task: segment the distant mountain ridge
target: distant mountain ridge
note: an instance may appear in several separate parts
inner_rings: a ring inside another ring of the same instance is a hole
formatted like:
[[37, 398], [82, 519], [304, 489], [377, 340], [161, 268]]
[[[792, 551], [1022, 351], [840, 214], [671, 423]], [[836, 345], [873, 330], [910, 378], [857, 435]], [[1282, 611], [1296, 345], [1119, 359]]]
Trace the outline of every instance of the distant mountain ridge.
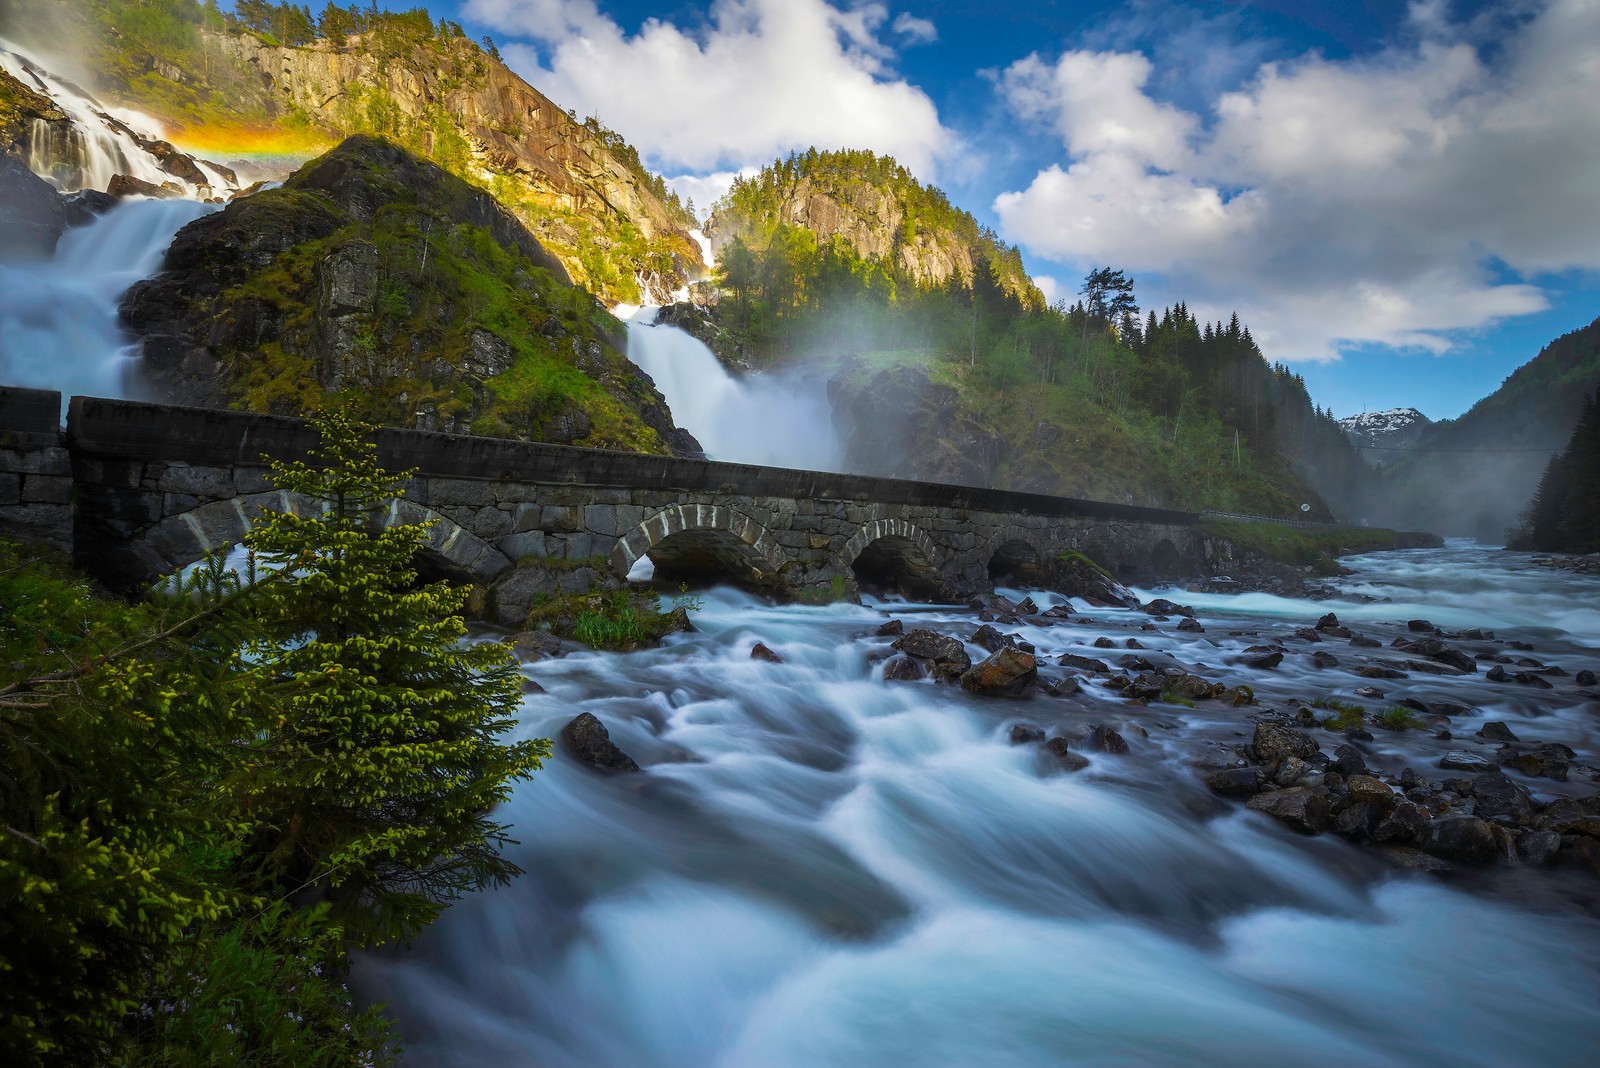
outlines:
[[1338, 423], [1355, 446], [1362, 450], [1367, 461], [1377, 467], [1387, 467], [1397, 461], [1408, 447], [1414, 446], [1433, 422], [1415, 408], [1407, 407], [1374, 412], [1365, 412], [1339, 419]]
[[1554, 340], [1458, 419], [1438, 422], [1426, 427], [1409, 453], [1402, 454], [1386, 474], [1367, 510], [1372, 522], [1412, 527], [1499, 543], [1508, 529], [1516, 526], [1551, 455], [1565, 446], [1580, 414], [1584, 399], [1600, 381], [1600, 323], [1600, 318]]

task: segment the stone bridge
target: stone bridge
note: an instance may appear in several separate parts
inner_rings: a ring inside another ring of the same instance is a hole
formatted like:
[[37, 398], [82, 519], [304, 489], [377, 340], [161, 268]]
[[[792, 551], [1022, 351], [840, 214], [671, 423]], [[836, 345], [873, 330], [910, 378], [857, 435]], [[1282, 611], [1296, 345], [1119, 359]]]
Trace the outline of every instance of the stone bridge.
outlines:
[[[1216, 548], [1195, 532], [1196, 514], [1014, 492], [383, 428], [375, 440], [385, 468], [416, 471], [382, 522], [431, 521], [429, 545], [418, 565], [425, 574], [479, 584], [486, 613], [514, 626], [541, 595], [620, 587], [641, 559], [649, 556], [659, 581], [722, 581], [798, 597], [847, 598], [865, 586], [933, 598], [964, 597], [1012, 577], [1040, 577], [1063, 552], [1079, 551], [1128, 581], [1197, 571]], [[240, 539], [259, 510], [312, 507], [272, 488], [267, 458], [304, 459], [316, 436], [303, 420], [85, 397], [72, 397], [64, 432], [58, 426], [59, 394], [0, 388], [0, 524], [58, 544], [83, 568], [116, 589], [133, 591]]]

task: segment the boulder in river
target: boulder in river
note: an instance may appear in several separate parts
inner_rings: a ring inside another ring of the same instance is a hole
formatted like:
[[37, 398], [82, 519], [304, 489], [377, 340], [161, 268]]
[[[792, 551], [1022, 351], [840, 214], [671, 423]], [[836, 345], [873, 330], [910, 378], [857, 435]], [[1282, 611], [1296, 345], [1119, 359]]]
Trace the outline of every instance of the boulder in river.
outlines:
[[897, 619], [891, 619], [881, 625], [876, 629], [875, 634], [879, 636], [898, 636], [904, 633], [904, 625], [902, 621]]
[[970, 693], [986, 696], [1018, 697], [1037, 679], [1037, 665], [1034, 655], [1009, 647], [1004, 647], [960, 675], [961, 688]]
[[1524, 749], [1507, 743], [1496, 754], [1496, 760], [1503, 766], [1509, 767], [1531, 777], [1543, 777], [1558, 781], [1567, 781], [1569, 768], [1575, 754], [1571, 748], [1561, 743], [1540, 743]]
[[1475, 774], [1483, 774], [1498, 771], [1500, 767], [1480, 756], [1462, 750], [1448, 751], [1439, 761], [1439, 768], [1464, 771]]
[[578, 760], [595, 768], [614, 771], [633, 772], [642, 770], [637, 763], [610, 740], [609, 733], [601, 721], [591, 713], [585, 712], [576, 717], [562, 729], [561, 735], [568, 748]]
[[971, 661], [961, 641], [927, 629], [920, 628], [909, 632], [891, 644], [893, 648], [907, 655], [927, 662], [932, 673], [936, 679], [949, 680], [957, 678], [971, 666]]
[[1256, 724], [1252, 745], [1261, 763], [1272, 763], [1288, 756], [1310, 761], [1315, 760], [1320, 756], [1320, 747], [1311, 735], [1278, 723], [1263, 721]]
[[883, 678], [887, 681], [917, 681], [928, 677], [929, 669], [926, 662], [914, 657], [903, 655], [897, 655], [885, 663]]
[[1100, 660], [1068, 653], [1058, 656], [1057, 663], [1063, 666], [1091, 672], [1109, 673], [1110, 669], [1106, 663]]
[[1320, 788], [1294, 787], [1254, 796], [1247, 803], [1247, 807], [1267, 814], [1303, 834], [1318, 834], [1328, 829], [1330, 821], [1330, 805], [1326, 794]]
[[1085, 744], [1090, 748], [1113, 754], [1126, 754], [1129, 750], [1128, 743], [1122, 735], [1107, 725], [1103, 724], [1094, 724]]
[[1223, 769], [1209, 773], [1204, 780], [1208, 788], [1219, 795], [1231, 797], [1245, 797], [1254, 795], [1260, 791], [1262, 783], [1260, 770], [1254, 766]]
[[1504, 722], [1498, 721], [1486, 721], [1475, 734], [1479, 739], [1506, 742], [1513, 742], [1518, 740], [1516, 736]]
[[989, 652], [993, 653], [1013, 645], [1014, 641], [1011, 637], [1002, 633], [991, 625], [986, 623], [980, 626], [971, 636], [968, 640]]
[[764, 643], [758, 642], [751, 648], [750, 659], [771, 663], [780, 664], [784, 662], [779, 654], [774, 651]]
[[61, 197], [50, 183], [34, 174], [22, 159], [0, 152], [0, 259], [45, 259], [53, 254], [67, 221], [67, 213]]
[[1071, 749], [1069, 739], [1060, 736], [1048, 739], [1040, 748], [1052, 756], [1068, 771], [1076, 771], [1088, 766], [1090, 762], [1087, 758]]
[[1434, 821], [1423, 847], [1431, 855], [1458, 863], [1481, 864], [1494, 860], [1501, 851], [1501, 844], [1493, 826], [1487, 822], [1474, 816], [1454, 816]]
[[1008, 737], [1012, 745], [1017, 745], [1042, 742], [1045, 738], [1045, 730], [1031, 723], [1018, 723], [1011, 726]]

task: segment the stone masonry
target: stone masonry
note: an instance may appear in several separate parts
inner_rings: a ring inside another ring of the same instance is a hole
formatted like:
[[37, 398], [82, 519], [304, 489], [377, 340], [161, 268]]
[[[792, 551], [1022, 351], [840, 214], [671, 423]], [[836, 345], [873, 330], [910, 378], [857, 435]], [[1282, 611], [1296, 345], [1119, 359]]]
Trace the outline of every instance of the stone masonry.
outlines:
[[[620, 587], [640, 557], [650, 556], [659, 579], [728, 581], [785, 595], [827, 597], [853, 594], [864, 581], [925, 596], [966, 597], [1020, 565], [1043, 564], [1067, 550], [1082, 552], [1126, 578], [1196, 570], [1212, 549], [1194, 532], [1195, 514], [992, 490], [388, 429], [376, 434], [380, 461], [386, 468], [416, 472], [381, 522], [430, 522], [429, 546], [418, 566], [426, 573], [479, 584], [490, 617], [516, 626], [539, 596]], [[258, 510], [312, 507], [272, 488], [266, 458], [304, 458], [315, 434], [302, 420], [81, 397], [72, 398], [65, 436], [55, 429], [56, 394], [0, 388], [0, 520], [74, 552], [78, 564], [115, 588], [136, 590], [241, 538]]]

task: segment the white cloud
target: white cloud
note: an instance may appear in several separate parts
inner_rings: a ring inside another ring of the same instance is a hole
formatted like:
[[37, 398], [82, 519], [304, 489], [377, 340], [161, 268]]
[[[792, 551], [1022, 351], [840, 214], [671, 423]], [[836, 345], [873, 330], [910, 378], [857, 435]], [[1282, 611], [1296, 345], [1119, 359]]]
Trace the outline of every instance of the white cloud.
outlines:
[[1033, 275], [1031, 280], [1041, 293], [1048, 305], [1054, 305], [1060, 300], [1072, 295], [1062, 283], [1054, 277], [1046, 275]]
[[591, 0], [466, 0], [464, 15], [510, 37], [532, 38], [538, 48], [514, 42], [502, 47], [510, 65], [562, 106], [597, 116], [664, 168], [703, 171], [766, 161], [787, 151], [806, 148], [863, 147], [892, 155], [924, 179], [932, 177], [935, 161], [954, 150], [954, 141], [926, 93], [893, 73], [894, 50], [884, 39], [887, 8], [879, 3], [841, 7], [823, 0], [715, 0], [705, 28], [691, 32], [652, 17], [632, 36], [598, 10]]
[[[1344, 343], [1375, 343], [1445, 352], [1452, 332], [1543, 309], [1546, 298], [1525, 280], [1545, 271], [1600, 268], [1600, 1], [1548, 0], [1518, 23], [1508, 7], [1465, 26], [1452, 24], [1442, 3], [1412, 4], [1409, 41], [1361, 59], [1332, 60], [1313, 53], [1292, 62], [1261, 65], [1244, 87], [1214, 97], [1208, 122], [1149, 96], [1150, 62], [1139, 54], [1069, 52], [1053, 64], [1031, 55], [999, 74], [996, 85], [1015, 113], [1056, 130], [1069, 158], [1040, 172], [1026, 189], [1002, 194], [994, 203], [1005, 235], [1030, 251], [1076, 267], [1104, 263], [1134, 271], [1157, 271], [1196, 308], [1238, 309], [1273, 358], [1330, 359]], [[1493, 38], [1494, 49], [1481, 51], [1470, 42]], [[1523, 278], [1506, 280], [1502, 266]]]
[[697, 213], [703, 218], [715, 202], [728, 192], [737, 177], [750, 177], [757, 173], [757, 168], [747, 167], [737, 171], [720, 171], [705, 175], [683, 175], [666, 178], [667, 185], [685, 200], [692, 199]]
[[907, 12], [903, 12], [894, 19], [892, 29], [912, 44], [926, 44], [935, 42], [938, 38], [937, 26], [930, 20], [912, 15]]

